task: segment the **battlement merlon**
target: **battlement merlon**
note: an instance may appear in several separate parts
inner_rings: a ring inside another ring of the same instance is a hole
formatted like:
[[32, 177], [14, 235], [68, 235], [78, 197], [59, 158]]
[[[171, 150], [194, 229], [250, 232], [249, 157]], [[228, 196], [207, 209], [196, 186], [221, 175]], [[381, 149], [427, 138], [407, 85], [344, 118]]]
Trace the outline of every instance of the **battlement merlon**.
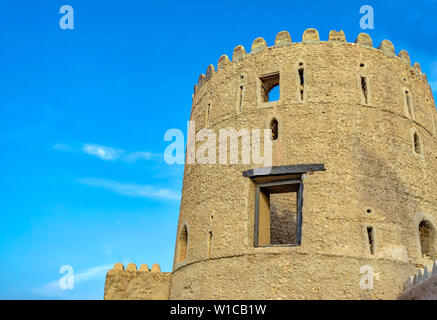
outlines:
[[[332, 42], [341, 43], [345, 45], [349, 45], [354, 44], [360, 47], [383, 52], [386, 56], [399, 59], [403, 63], [410, 67], [417, 76], [424, 81], [428, 83], [426, 75], [422, 71], [419, 63], [415, 62], [412, 67], [410, 57], [406, 50], [401, 50], [396, 56], [394, 46], [390, 40], [383, 40], [377, 48], [373, 48], [373, 42], [370, 36], [365, 33], [360, 33], [354, 43], [347, 42], [343, 31], [330, 30], [328, 41], [321, 41], [317, 29], [310, 28], [304, 31], [301, 43], [308, 44], [319, 44]], [[209, 65], [205, 74], [201, 74], [197, 83], [194, 88], [194, 97], [202, 86], [216, 73], [225, 68], [246, 58], [259, 53], [267, 49], [274, 48], [283, 48], [297, 43], [293, 43], [289, 33], [286, 31], [280, 31], [276, 37], [274, 47], [268, 47], [264, 38], [260, 37], [256, 38], [253, 42], [250, 53], [246, 52], [245, 48], [241, 45], [236, 46], [233, 52], [232, 63], [229, 59], [227, 55], [223, 55], [219, 58], [216, 71], [213, 65]]]

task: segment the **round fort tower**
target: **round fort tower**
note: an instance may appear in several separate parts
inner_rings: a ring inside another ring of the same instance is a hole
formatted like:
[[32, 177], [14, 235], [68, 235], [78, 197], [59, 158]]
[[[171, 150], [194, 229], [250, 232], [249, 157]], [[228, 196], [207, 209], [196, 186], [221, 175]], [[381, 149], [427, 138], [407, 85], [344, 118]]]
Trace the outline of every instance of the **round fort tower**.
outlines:
[[[271, 173], [257, 174], [250, 170], [261, 166], [253, 164], [186, 164], [170, 295], [172, 299], [394, 299], [401, 293], [405, 281], [419, 268], [435, 259], [437, 215], [437, 114], [431, 89], [417, 62], [412, 68], [408, 53], [402, 49], [397, 56], [391, 41], [384, 40], [377, 49], [373, 47], [371, 38], [366, 34], [360, 34], [354, 43], [347, 43], [343, 32], [330, 31], [329, 41], [320, 41], [317, 29], [307, 29], [301, 43], [293, 43], [287, 31], [277, 34], [274, 46], [268, 47], [262, 37], [255, 40], [249, 55], [241, 45], [235, 48], [231, 62], [225, 54], [220, 58], [216, 69], [210, 65], [195, 87], [191, 117], [197, 133], [206, 127], [218, 133], [218, 129], [273, 129], [272, 146], [274, 168]], [[270, 101], [269, 92], [278, 85], [280, 93], [278, 101]]]

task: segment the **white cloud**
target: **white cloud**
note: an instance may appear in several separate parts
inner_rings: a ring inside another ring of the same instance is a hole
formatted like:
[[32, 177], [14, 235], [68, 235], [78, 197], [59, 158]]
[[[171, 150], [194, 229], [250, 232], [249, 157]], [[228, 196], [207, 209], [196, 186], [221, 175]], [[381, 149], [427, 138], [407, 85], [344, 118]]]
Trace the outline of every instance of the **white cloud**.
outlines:
[[141, 160], [158, 160], [162, 158], [162, 155], [145, 151], [129, 152], [122, 150], [106, 146], [95, 144], [86, 143], [80, 148], [71, 146], [63, 143], [59, 143], [52, 146], [52, 148], [59, 151], [68, 152], [82, 152], [89, 155], [95, 156], [105, 161], [114, 161], [118, 160], [126, 162], [131, 163]]
[[90, 268], [86, 269], [81, 272], [80, 272], [74, 276], [75, 283], [78, 283], [90, 280], [95, 278], [101, 275], [106, 273], [113, 265], [112, 263], [111, 265], [107, 265]]
[[161, 156], [160, 155], [151, 153], [149, 152], [133, 152], [123, 155], [122, 160], [128, 162], [135, 162], [139, 160], [152, 160], [157, 159]]
[[152, 198], [156, 198], [174, 200], [180, 200], [180, 193], [173, 190], [163, 188], [163, 189], [158, 188], [148, 185], [144, 185], [124, 183], [116, 181], [104, 179], [90, 178], [83, 178], [79, 180], [79, 183], [89, 186], [102, 188], [120, 195], [134, 197]]
[[108, 270], [112, 268], [112, 265], [103, 265], [105, 266], [100, 266], [86, 269], [82, 270], [77, 273], [74, 273], [74, 290], [64, 290], [60, 288], [60, 280], [64, 274], [59, 274], [59, 279], [48, 283], [42, 287], [31, 290], [36, 294], [47, 297], [67, 298], [71, 292], [75, 290], [78, 284], [100, 277], [102, 277], [106, 274]]
[[119, 150], [109, 147], [93, 144], [85, 144], [82, 150], [87, 154], [96, 156], [102, 160], [111, 161], [117, 160], [124, 151], [123, 150]]

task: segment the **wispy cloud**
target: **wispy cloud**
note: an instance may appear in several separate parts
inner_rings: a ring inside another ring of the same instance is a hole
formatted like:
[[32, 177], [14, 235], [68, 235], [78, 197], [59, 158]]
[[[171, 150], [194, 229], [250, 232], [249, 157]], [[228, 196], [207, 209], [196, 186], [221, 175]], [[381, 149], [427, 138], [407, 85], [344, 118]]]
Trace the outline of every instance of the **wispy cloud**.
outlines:
[[153, 186], [149, 185], [145, 185], [124, 183], [112, 180], [93, 178], [79, 178], [79, 183], [89, 186], [93, 187], [102, 188], [120, 195], [132, 197], [155, 198], [174, 200], [180, 200], [180, 193], [173, 190], [162, 188], [157, 188]]
[[148, 152], [130, 152], [132, 153], [127, 153], [122, 156], [121, 160], [128, 162], [135, 162], [139, 160], [154, 160], [158, 159], [162, 157], [161, 155]]
[[[62, 290], [60, 287], [60, 280], [63, 274], [59, 274], [59, 279], [48, 283], [42, 287], [31, 290], [36, 294], [47, 297], [51, 297], [66, 298], [73, 291], [69, 290]], [[78, 284], [101, 277], [102, 277], [106, 274], [108, 270], [112, 268], [112, 263], [111, 265], [107, 265], [90, 268], [82, 270], [77, 273], [74, 273], [74, 289]]]
[[63, 143], [59, 143], [52, 146], [52, 148], [59, 151], [68, 152], [80, 152], [97, 157], [102, 160], [107, 161], [114, 161], [118, 160], [130, 163], [136, 162], [140, 160], [145, 160], [149, 161], [162, 159], [162, 155], [144, 151], [128, 152], [124, 150], [112, 148], [112, 147], [95, 144], [86, 143], [80, 148], [71, 146]]
[[109, 161], [113, 161], [118, 159], [122, 153], [126, 152], [122, 150], [119, 150], [109, 147], [93, 144], [85, 144], [82, 149], [86, 154], [92, 155], [97, 157], [103, 160]]

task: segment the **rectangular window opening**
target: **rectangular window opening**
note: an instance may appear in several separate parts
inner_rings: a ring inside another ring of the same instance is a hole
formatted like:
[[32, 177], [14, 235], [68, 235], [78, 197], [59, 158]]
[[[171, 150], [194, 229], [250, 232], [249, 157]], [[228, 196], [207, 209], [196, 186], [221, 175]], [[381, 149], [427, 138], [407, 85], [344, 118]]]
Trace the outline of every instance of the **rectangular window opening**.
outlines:
[[304, 99], [304, 68], [302, 67], [300, 67], [298, 71], [299, 72], [300, 86], [300, 98], [302, 102]]
[[368, 93], [367, 82], [366, 78], [362, 76], [361, 79], [361, 87], [365, 101], [365, 104], [368, 104]]
[[205, 127], [208, 127], [209, 123], [209, 118], [211, 107], [211, 103], [208, 103], [208, 105], [206, 109], [205, 122]]
[[422, 154], [421, 145], [419, 136], [416, 131], [413, 136], [414, 142], [414, 149], [416, 154]]
[[407, 108], [408, 116], [411, 118], [413, 118], [413, 115], [411, 103], [411, 96], [409, 91], [407, 89], [405, 92], [405, 96]]
[[211, 255], [212, 238], [212, 231], [210, 231], [208, 235], [208, 259], [210, 259]]
[[279, 72], [276, 72], [271, 74], [263, 76], [259, 78], [261, 83], [261, 101], [264, 102], [269, 102], [278, 101], [280, 98], [280, 77]]
[[373, 227], [367, 227], [367, 228], [368, 241], [369, 245], [370, 252], [373, 256], [374, 252], [374, 234]]
[[243, 85], [241, 85], [239, 91], [239, 109], [240, 113], [242, 111], [242, 107], [243, 93], [243, 89], [244, 89]]
[[257, 189], [256, 218], [255, 246], [295, 246], [301, 244], [301, 231], [302, 197], [302, 184], [300, 180], [291, 180], [287, 181], [280, 181], [258, 184]]

